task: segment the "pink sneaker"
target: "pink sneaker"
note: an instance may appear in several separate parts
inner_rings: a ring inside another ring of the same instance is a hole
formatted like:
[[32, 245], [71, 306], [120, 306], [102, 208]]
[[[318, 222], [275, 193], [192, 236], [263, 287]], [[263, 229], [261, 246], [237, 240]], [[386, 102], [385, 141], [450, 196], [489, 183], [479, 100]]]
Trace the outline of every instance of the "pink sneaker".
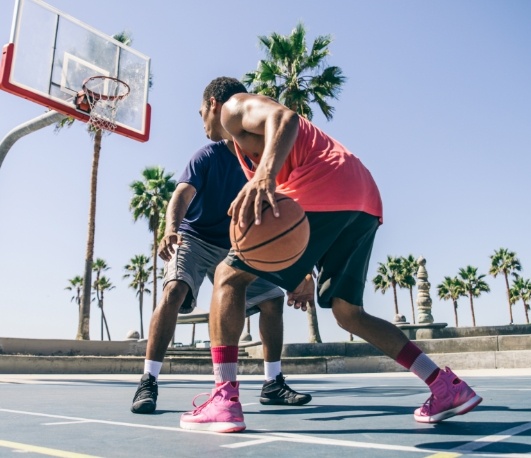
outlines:
[[244, 422], [241, 403], [239, 401], [239, 382], [227, 382], [222, 385], [213, 389], [209, 399], [203, 404], [198, 407], [195, 403], [196, 398], [203, 395], [208, 395], [208, 393], [202, 393], [194, 398], [193, 403], [195, 410], [182, 414], [180, 422], [180, 428], [190, 430], [213, 431], [221, 433], [239, 432], [245, 430], [246, 426]]
[[462, 415], [468, 412], [481, 403], [482, 398], [475, 393], [465, 382], [461, 380], [446, 366], [445, 370], [441, 370], [438, 376], [429, 386], [432, 394], [422, 407], [415, 410], [414, 417], [417, 422], [430, 423], [436, 423], [456, 415]]

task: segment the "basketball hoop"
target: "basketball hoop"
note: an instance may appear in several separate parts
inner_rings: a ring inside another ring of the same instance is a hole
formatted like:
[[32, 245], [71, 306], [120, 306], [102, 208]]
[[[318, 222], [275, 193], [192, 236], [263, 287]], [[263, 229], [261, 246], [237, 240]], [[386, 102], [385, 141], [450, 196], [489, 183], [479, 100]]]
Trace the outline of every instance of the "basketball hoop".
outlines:
[[96, 129], [109, 132], [113, 132], [116, 127], [116, 112], [118, 102], [124, 99], [129, 95], [130, 89], [129, 85], [117, 78], [104, 76], [95, 76], [87, 78], [83, 83], [82, 90], [78, 94], [76, 98], [76, 107], [90, 115], [88, 123]]

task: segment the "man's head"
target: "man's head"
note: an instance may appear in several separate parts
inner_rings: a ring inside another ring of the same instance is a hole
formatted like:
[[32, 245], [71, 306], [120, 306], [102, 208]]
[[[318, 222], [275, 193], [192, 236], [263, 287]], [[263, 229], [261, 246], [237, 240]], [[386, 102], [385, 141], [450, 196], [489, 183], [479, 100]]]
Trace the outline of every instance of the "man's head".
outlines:
[[205, 89], [203, 95], [203, 101], [206, 105], [207, 109], [210, 109], [211, 103], [211, 99], [214, 98], [219, 103], [223, 104], [233, 95], [239, 93], [246, 93], [247, 91], [244, 85], [237, 79], [229, 77], [218, 77], [210, 82]]
[[202, 104], [199, 112], [203, 121], [205, 132], [208, 138], [214, 141], [218, 141], [224, 139], [224, 132], [220, 121], [221, 107], [229, 98], [238, 93], [247, 93], [245, 86], [237, 79], [229, 77], [218, 77], [210, 82], [204, 91]]

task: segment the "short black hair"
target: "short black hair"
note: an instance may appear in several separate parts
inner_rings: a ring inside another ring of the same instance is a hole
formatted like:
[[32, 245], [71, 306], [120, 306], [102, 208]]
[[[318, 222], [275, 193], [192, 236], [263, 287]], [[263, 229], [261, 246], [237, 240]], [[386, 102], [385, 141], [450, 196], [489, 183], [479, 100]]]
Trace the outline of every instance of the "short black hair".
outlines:
[[210, 98], [213, 97], [217, 102], [224, 103], [233, 95], [239, 93], [247, 93], [247, 89], [245, 87], [238, 79], [230, 77], [218, 77], [211, 81], [205, 89], [203, 95], [203, 99], [206, 103], [208, 108], [210, 108]]

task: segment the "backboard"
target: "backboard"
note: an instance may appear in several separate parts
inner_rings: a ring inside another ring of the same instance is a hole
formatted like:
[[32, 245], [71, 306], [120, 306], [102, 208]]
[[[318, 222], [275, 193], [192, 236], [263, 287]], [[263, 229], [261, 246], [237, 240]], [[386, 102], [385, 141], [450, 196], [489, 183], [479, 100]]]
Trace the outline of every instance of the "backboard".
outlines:
[[39, 0], [16, 0], [10, 43], [4, 46], [0, 71], [0, 89], [4, 90], [85, 122], [89, 120], [88, 113], [75, 109], [75, 96], [81, 90], [84, 79], [94, 76], [106, 76], [120, 79], [130, 86], [129, 96], [120, 102], [116, 110], [116, 132], [139, 141], [149, 140], [151, 111], [148, 101], [150, 59], [128, 46]]

